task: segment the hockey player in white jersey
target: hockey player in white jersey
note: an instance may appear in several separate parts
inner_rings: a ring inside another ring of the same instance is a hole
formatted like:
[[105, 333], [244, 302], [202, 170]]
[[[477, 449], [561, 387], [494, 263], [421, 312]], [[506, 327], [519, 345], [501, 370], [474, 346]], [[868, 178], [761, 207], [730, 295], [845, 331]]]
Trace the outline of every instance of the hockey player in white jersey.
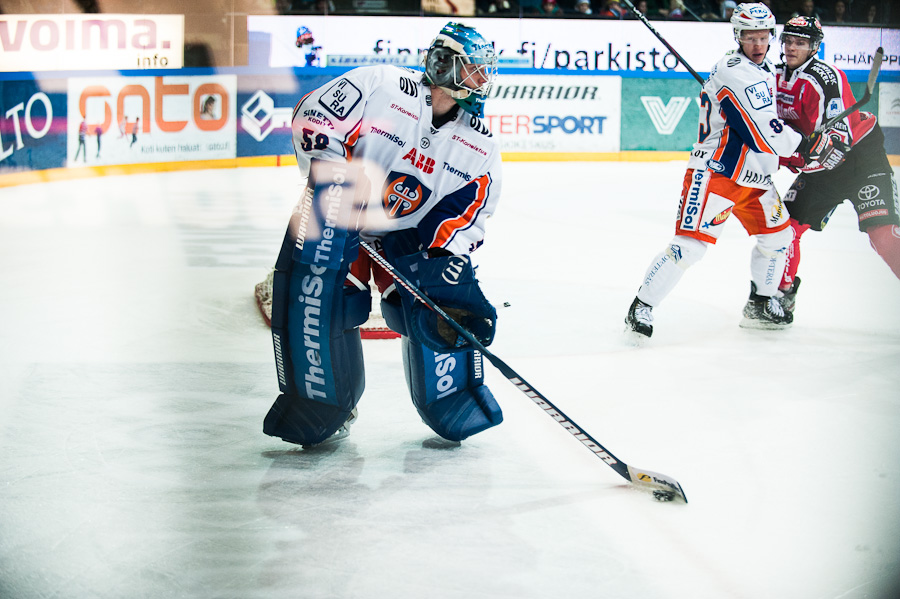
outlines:
[[652, 333], [652, 312], [676, 285], [687, 268], [698, 262], [711, 244], [715, 244], [728, 217], [733, 213], [756, 242], [751, 257], [751, 293], [743, 311], [742, 328], [786, 329], [792, 323], [792, 314], [784, 310], [775, 296], [785, 264], [785, 253], [792, 240], [788, 214], [771, 180], [779, 165], [779, 156], [790, 156], [796, 151], [820, 161], [833, 150], [829, 138], [810, 149], [808, 140], [778, 118], [774, 97], [775, 69], [766, 56], [774, 36], [775, 17], [763, 3], [746, 3], [738, 6], [730, 19], [738, 49], [730, 51], [714, 65], [700, 93], [700, 117], [698, 141], [693, 146], [683, 184], [674, 237], [665, 249], [653, 259], [625, 319], [628, 330], [648, 338]]
[[301, 174], [308, 177], [305, 193], [293, 215], [275, 268], [271, 321], [280, 394], [264, 420], [264, 433], [308, 447], [347, 430], [364, 387], [364, 366], [358, 326], [369, 316], [371, 297], [367, 283], [373, 274], [382, 296], [381, 308], [389, 327], [401, 334], [407, 388], [423, 421], [442, 437], [456, 442], [502, 422], [501, 409], [484, 383], [480, 354], [401, 289], [395, 289], [390, 278], [358, 246], [359, 237], [378, 248], [389, 261], [486, 345], [493, 340], [496, 312], [479, 289], [468, 254], [482, 244], [486, 219], [493, 213], [500, 193], [500, 155], [498, 145], [481, 119], [484, 101], [497, 71], [493, 47], [471, 27], [448, 22], [428, 48], [424, 73], [392, 66], [362, 67], [351, 71], [303, 97], [293, 114], [293, 143]]

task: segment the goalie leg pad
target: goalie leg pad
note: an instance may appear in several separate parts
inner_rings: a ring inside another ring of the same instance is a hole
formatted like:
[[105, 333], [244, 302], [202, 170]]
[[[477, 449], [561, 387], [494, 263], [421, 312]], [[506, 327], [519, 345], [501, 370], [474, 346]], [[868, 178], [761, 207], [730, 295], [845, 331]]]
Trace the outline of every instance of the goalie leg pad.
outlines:
[[[304, 445], [318, 444], [331, 436], [346, 420], [357, 403], [364, 389], [364, 363], [358, 327], [368, 316], [371, 300], [368, 290], [344, 285], [351, 260], [356, 257], [356, 233], [352, 229], [323, 234], [320, 238], [311, 238], [307, 232], [315, 227], [322, 231], [337, 227], [333, 218], [326, 219], [320, 210], [309, 210], [310, 201], [306, 199], [307, 209], [294, 214], [277, 261], [273, 284], [272, 329], [280, 394], [265, 418], [263, 429], [266, 434]], [[334, 191], [335, 179], [331, 177], [327, 201], [337, 210]], [[306, 195], [315, 201], [323, 186], [317, 186], [311, 179], [310, 188], [317, 191]]]
[[469, 350], [446, 353], [436, 352], [409, 338], [403, 337], [402, 342], [404, 370], [413, 403], [422, 419], [435, 433], [448, 440], [458, 441], [502, 423], [501, 409], [487, 386], [483, 384], [483, 366], [480, 352]]

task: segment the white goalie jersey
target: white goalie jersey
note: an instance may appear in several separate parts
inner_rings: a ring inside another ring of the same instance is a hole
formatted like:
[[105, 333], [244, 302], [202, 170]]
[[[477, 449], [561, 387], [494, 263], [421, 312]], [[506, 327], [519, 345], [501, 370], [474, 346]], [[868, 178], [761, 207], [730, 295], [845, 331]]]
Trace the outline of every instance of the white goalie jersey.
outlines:
[[736, 49], [725, 55], [713, 68], [701, 91], [700, 121], [698, 142], [694, 144], [688, 167], [696, 170], [707, 169], [729, 178], [741, 186], [765, 189], [772, 186], [771, 176], [778, 170], [780, 156], [791, 156], [801, 142], [803, 136], [778, 118], [775, 101], [775, 71], [768, 58], [759, 66]]
[[498, 145], [483, 121], [459, 109], [455, 119], [438, 128], [432, 126], [431, 91], [419, 72], [391, 66], [360, 67], [306, 95], [295, 108], [292, 121], [294, 150], [302, 173], [308, 175], [312, 158], [361, 164], [372, 187], [361, 237], [371, 240], [396, 230], [417, 228], [426, 247], [442, 247], [456, 254], [468, 254], [483, 242], [485, 221], [494, 211], [500, 192], [500, 155]]

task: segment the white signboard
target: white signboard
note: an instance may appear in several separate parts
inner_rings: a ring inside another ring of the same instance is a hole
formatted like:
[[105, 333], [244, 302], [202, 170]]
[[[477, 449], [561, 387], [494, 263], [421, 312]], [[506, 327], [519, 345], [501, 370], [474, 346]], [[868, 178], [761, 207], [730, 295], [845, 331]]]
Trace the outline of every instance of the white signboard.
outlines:
[[236, 124], [234, 105], [238, 80], [235, 75], [203, 76], [73, 78], [69, 80], [67, 154], [68, 166], [162, 162], [231, 158], [236, 157]]
[[879, 86], [878, 122], [884, 127], [900, 127], [900, 83], [886, 82], [882, 82]]
[[498, 138], [503, 152], [564, 152], [583, 153], [618, 152], [620, 148], [621, 109], [621, 77], [568, 76], [564, 77], [528, 76], [510, 75], [499, 80], [485, 106], [485, 119], [494, 136]]
[[177, 69], [183, 67], [184, 41], [184, 15], [75, 14], [55, 15], [11, 15], [0, 15], [0, 70], [8, 72], [79, 70]]
[[[501, 56], [527, 56], [538, 69], [657, 72], [686, 71], [673, 54], [640, 21], [468, 18], [463, 21], [473, 26], [493, 44]], [[275, 67], [324, 66], [330, 54], [396, 56], [422, 53], [446, 21], [447, 17], [275, 16], [248, 16], [251, 45], [251, 63]], [[843, 69], [866, 70], [877, 46], [884, 46], [886, 58], [883, 70], [900, 70], [900, 29], [825, 27], [827, 35], [819, 56]], [[654, 27], [697, 72], [707, 72], [724, 53], [736, 47], [731, 26], [726, 23], [710, 23], [663, 21], [654, 23]], [[774, 40], [768, 57], [779, 62], [780, 43]]]

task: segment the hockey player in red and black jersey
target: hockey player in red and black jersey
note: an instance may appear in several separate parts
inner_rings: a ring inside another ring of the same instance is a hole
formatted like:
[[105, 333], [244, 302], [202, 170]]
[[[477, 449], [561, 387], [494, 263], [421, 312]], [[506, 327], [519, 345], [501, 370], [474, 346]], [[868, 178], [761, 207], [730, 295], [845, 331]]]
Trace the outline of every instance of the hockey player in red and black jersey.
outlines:
[[[794, 235], [780, 289], [783, 294], [782, 303], [788, 310], [793, 310], [800, 281], [797, 274], [800, 258], [799, 244], [802, 234], [810, 229], [821, 231], [837, 206], [849, 198], [857, 213], [860, 231], [867, 233], [873, 247], [896, 275], [900, 277], [900, 214], [896, 184], [884, 147], [884, 137], [874, 115], [858, 110], [824, 132], [843, 153], [843, 161], [836, 166], [807, 161], [796, 155], [781, 162], [799, 174], [784, 198], [790, 215]], [[826, 121], [856, 103], [845, 72], [814, 57], [825, 34], [815, 17], [797, 16], [784, 25], [781, 37], [784, 64], [777, 66], [777, 107], [779, 117], [808, 137]]]

